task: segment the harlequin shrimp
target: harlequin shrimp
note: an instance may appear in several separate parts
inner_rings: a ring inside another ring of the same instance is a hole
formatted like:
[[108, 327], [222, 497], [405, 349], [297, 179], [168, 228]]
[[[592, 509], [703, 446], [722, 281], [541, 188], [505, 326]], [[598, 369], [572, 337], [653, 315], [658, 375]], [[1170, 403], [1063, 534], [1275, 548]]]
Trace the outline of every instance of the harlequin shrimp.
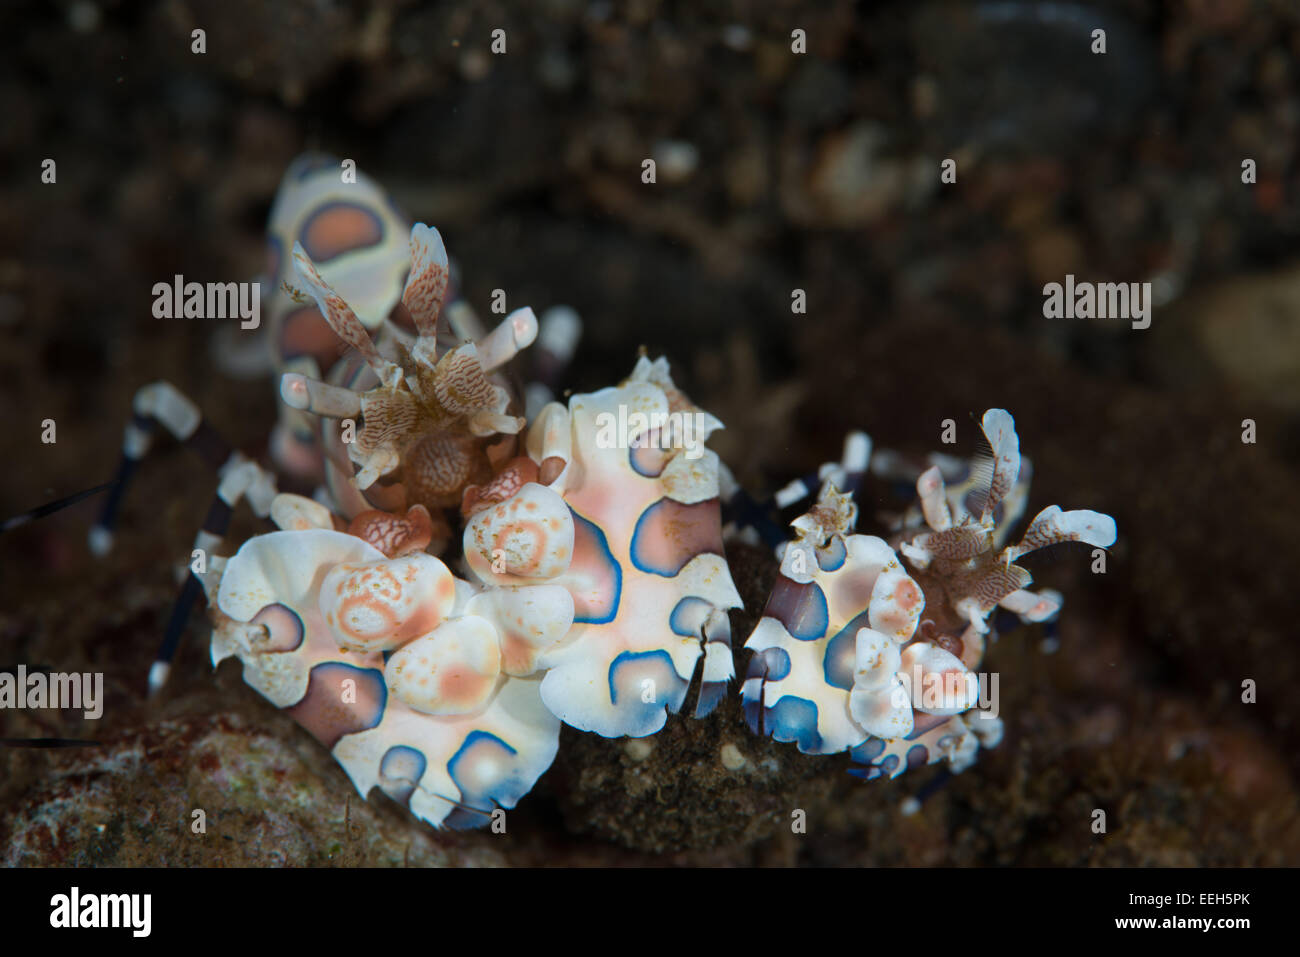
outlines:
[[[265, 348], [280, 376], [281, 415], [271, 439], [271, 454], [286, 475], [322, 482], [312, 497], [279, 491], [276, 475], [223, 443], [190, 400], [165, 381], [144, 387], [135, 397], [117, 480], [91, 537], [92, 549], [107, 551], [124, 486], [161, 427], [199, 452], [220, 474], [217, 495], [193, 547], [204, 558], [187, 577], [149, 680], [154, 691], [164, 684], [190, 608], [202, 593], [210, 604], [212, 662], [238, 657], [245, 681], [328, 747], [363, 796], [377, 786], [436, 827], [484, 824], [493, 809], [513, 807], [554, 760], [561, 722], [608, 736], [653, 734], [681, 707], [697, 669], [702, 679], [695, 714], [711, 712], [734, 674], [726, 609], [740, 605], [723, 557], [715, 454], [687, 454], [680, 435], [647, 425], [620, 442], [606, 442], [596, 425], [602, 414], [632, 411], [657, 424], [670, 412], [697, 415], [708, 431], [721, 426], [675, 388], [665, 362], [642, 358], [624, 384], [555, 403], [552, 389], [577, 337], [577, 316], [561, 309], [537, 320], [530, 309], [516, 310], [485, 336], [468, 306], [453, 299], [451, 266], [438, 232], [420, 223], [407, 228], [379, 188], [363, 176], [342, 184], [337, 162], [307, 156], [290, 167], [270, 215], [268, 272], [274, 282]], [[528, 402], [538, 408], [529, 427], [501, 369], [537, 339], [541, 351]], [[241, 498], [279, 530], [253, 536], [230, 557], [213, 555]], [[452, 529], [463, 524], [458, 561]]]
[[[1117, 540], [1114, 520], [1098, 512], [1047, 507], [1032, 521], [1018, 545], [1003, 547], [1010, 530], [1024, 512], [1031, 469], [1021, 458], [1012, 416], [996, 408], [984, 414], [981, 427], [992, 451], [991, 469], [959, 468], [955, 460], [941, 459], [914, 476], [918, 502], [903, 515], [889, 539], [853, 533], [858, 511], [852, 493], [868, 469], [891, 479], [907, 471], [902, 458], [885, 452], [869, 465], [871, 443], [859, 433], [847, 445], [844, 465], [822, 467], [820, 492], [814, 507], [791, 523], [796, 537], [782, 547], [778, 578], [761, 618], [744, 646], [754, 652], [741, 692], [747, 722], [755, 733], [794, 744], [805, 754], [851, 752], [861, 778], [896, 777], [910, 767], [945, 761], [954, 773], [971, 765], [980, 746], [994, 747], [1002, 735], [1002, 721], [981, 707], [981, 686], [976, 672], [984, 653], [990, 615], [999, 606], [1029, 621], [1044, 621], [1060, 611], [1059, 595], [1027, 591], [1033, 576], [1014, 562], [1024, 554], [1056, 543], [1078, 541], [1105, 548]], [[786, 505], [806, 493], [811, 482], [802, 481], [777, 496]], [[949, 488], [944, 470], [961, 481]]]
[[[549, 708], [569, 725], [609, 737], [651, 735], [663, 727], [667, 713], [680, 710], [698, 664], [702, 682], [695, 713], [701, 717], [714, 710], [734, 673], [727, 609], [741, 605], [723, 555], [717, 457], [707, 449], [695, 458], [685, 453], [678, 434], [648, 424], [667, 420], [670, 413], [698, 414], [709, 431], [722, 424], [696, 409], [671, 381], [665, 359], [653, 362], [643, 356], [623, 385], [572, 397], [566, 407], [553, 402], [543, 409], [528, 434], [526, 458], [505, 473], [506, 488], [491, 488], [474, 504], [464, 537], [467, 562], [483, 583], [511, 587], [529, 579], [559, 586], [573, 597], [573, 622], [565, 640], [546, 655], [541, 694]], [[601, 417], [618, 417], [620, 407], [642, 416], [645, 427], [634, 431], [627, 443], [602, 441]], [[528, 522], [554, 527], [563, 543], [549, 564], [538, 564], [525, 547], [534, 541]], [[488, 504], [534, 473], [538, 476], [500, 504]], [[506, 560], [495, 568], [489, 557], [499, 548]], [[516, 517], [519, 507], [534, 512], [526, 521]]]

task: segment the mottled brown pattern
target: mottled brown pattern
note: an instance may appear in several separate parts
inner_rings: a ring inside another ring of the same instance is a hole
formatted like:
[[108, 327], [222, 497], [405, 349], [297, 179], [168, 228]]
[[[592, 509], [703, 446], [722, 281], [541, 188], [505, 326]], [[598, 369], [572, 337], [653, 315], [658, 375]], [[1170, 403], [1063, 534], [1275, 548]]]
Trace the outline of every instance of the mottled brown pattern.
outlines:
[[974, 595], [980, 600], [982, 608], [990, 609], [1006, 595], [1029, 584], [1032, 580], [1032, 575], [1024, 569], [1015, 565], [995, 567], [980, 579], [974, 589]]
[[440, 430], [425, 434], [405, 449], [403, 467], [409, 498], [442, 506], [458, 505], [465, 484], [481, 477], [486, 477], [487, 463], [477, 452], [476, 443], [471, 439]]
[[477, 410], [495, 407], [497, 392], [488, 380], [474, 351], [456, 350], [444, 356], [437, 366], [434, 389], [438, 401], [448, 411], [460, 414], [469, 414]]
[[466, 488], [461, 505], [462, 515], [467, 518], [493, 504], [504, 501], [516, 493], [525, 484], [539, 481], [539, 467], [529, 458], [520, 455], [507, 463], [489, 483], [483, 486], [473, 485]]
[[409, 509], [404, 517], [380, 510], [367, 510], [354, 517], [347, 530], [351, 534], [361, 538], [377, 548], [390, 558], [422, 551], [429, 545], [433, 534], [433, 524], [429, 511], [422, 504], [416, 504]]
[[[448, 269], [442, 264], [421, 258], [412, 262], [412, 269], [403, 294], [402, 301], [410, 313], [420, 334], [432, 338], [436, 337], [437, 320], [441, 310], [449, 279]], [[415, 246], [412, 251], [422, 254], [428, 251], [422, 246]]]
[[348, 345], [356, 349], [371, 366], [378, 366], [384, 363], [364, 326], [351, 308], [338, 293], [333, 290], [310, 261], [302, 256], [295, 256], [299, 269], [306, 274], [304, 278], [313, 286], [326, 320], [339, 338]]
[[1049, 546], [1058, 543], [1079, 540], [1079, 534], [1064, 531], [1057, 524], [1055, 520], [1061, 516], [1057, 513], [1032, 522], [1025, 532], [1019, 546], [1019, 550], [1026, 552]]
[[925, 539], [925, 547], [935, 555], [941, 558], [957, 560], [970, 558], [985, 550], [988, 540], [988, 532], [977, 526], [960, 526], [939, 532], [929, 533]]
[[422, 413], [414, 397], [404, 392], [371, 391], [362, 396], [363, 426], [357, 436], [357, 445], [361, 451], [368, 452], [378, 449], [389, 443], [401, 443], [418, 428]]

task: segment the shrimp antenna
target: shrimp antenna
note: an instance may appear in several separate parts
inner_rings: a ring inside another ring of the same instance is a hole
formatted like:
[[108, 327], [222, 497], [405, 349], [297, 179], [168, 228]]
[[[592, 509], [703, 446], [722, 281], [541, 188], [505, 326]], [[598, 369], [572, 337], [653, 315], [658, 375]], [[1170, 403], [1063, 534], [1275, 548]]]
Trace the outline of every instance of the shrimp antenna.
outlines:
[[40, 518], [76, 504], [92, 496], [111, 488], [120, 482], [117, 478], [105, 483], [50, 502], [14, 516], [0, 523], [0, 533], [6, 532]]

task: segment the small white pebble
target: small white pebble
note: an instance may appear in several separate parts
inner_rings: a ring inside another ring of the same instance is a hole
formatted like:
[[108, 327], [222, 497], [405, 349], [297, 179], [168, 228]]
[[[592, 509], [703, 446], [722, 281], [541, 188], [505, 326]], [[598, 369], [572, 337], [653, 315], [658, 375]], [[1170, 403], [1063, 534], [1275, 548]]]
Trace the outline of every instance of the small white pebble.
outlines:
[[747, 764], [747, 759], [743, 753], [732, 743], [728, 743], [721, 746], [720, 753], [721, 762], [726, 769], [733, 771], [737, 771]]
[[68, 7], [67, 16], [69, 25], [75, 32], [85, 34], [94, 32], [100, 24], [101, 16], [99, 8], [93, 3], [80, 0]]
[[919, 812], [922, 803], [915, 797], [909, 797], [900, 802], [899, 808], [900, 812], [903, 816], [912, 816]]
[[113, 534], [107, 529], [99, 525], [91, 526], [88, 536], [88, 546], [92, 554], [96, 557], [106, 556], [112, 550], [113, 542]]
[[625, 750], [630, 759], [636, 762], [644, 761], [653, 752], [654, 744], [650, 741], [646, 739], [630, 739], [625, 746]]
[[1055, 653], [1059, 650], [1060, 644], [1059, 639], [1055, 637], [1045, 637], [1040, 644], [1040, 650], [1043, 655], [1050, 655]]
[[657, 167], [665, 181], [674, 183], [684, 181], [690, 177], [697, 168], [699, 160], [699, 151], [692, 143], [678, 140], [661, 140], [654, 145], [653, 153]]
[[752, 34], [748, 27], [741, 24], [729, 24], [722, 30], [722, 41], [728, 48], [740, 52], [748, 51], [752, 45]]

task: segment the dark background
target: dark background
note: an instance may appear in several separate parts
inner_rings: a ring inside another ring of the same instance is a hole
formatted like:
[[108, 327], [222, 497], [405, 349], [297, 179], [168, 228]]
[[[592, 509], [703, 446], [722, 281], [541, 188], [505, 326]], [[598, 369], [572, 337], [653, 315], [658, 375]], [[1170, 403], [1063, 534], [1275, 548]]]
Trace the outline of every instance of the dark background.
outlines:
[[[906, 818], [898, 804], [934, 778], [933, 769], [888, 783], [853, 783], [841, 762], [754, 742], [730, 707], [706, 722], [670, 721], [649, 761], [566, 728], [560, 760], [512, 815], [510, 836], [433, 834], [379, 796], [362, 803], [328, 754], [240, 683], [237, 669], [209, 672], [204, 629], [195, 623], [166, 697], [145, 703], [142, 683], [213, 478], [181, 449], [166, 444], [141, 469], [113, 556], [94, 563], [83, 545], [91, 503], [0, 538], [0, 662], [106, 671], [107, 715], [95, 724], [57, 713], [0, 713], [0, 736], [94, 736], [104, 747], [56, 753], [0, 748], [0, 861], [31, 863], [785, 863], [1206, 865], [1299, 863], [1300, 660], [1295, 641], [1300, 524], [1294, 504], [1300, 451], [1299, 8], [1285, 0], [908, 3], [590, 3], [108, 2], [7, 2], [0, 23], [0, 399], [7, 445], [0, 477], [0, 518], [109, 478], [134, 389], [164, 376], [183, 388], [235, 445], [262, 454], [275, 407], [272, 384], [225, 379], [211, 357], [212, 323], [151, 317], [153, 282], [252, 279], [262, 265], [261, 228], [284, 166], [309, 147], [353, 158], [414, 217], [439, 227], [480, 314], [497, 286], [516, 304], [576, 306], [586, 327], [567, 385], [583, 391], [619, 381], [642, 346], [669, 357], [678, 382], [728, 426], [711, 444], [757, 496], [837, 455], [844, 431], [862, 427], [882, 446], [919, 453], [938, 448], [941, 419], [959, 422], [958, 451], [972, 452], [984, 408], [1009, 408], [1036, 473], [1029, 506], [1092, 507], [1115, 515], [1121, 532], [1105, 577], [1089, 575], [1086, 548], [1030, 557], [1037, 581], [1066, 593], [1058, 652], [1044, 655], [1037, 629], [1006, 635], [987, 659], [1000, 674], [1007, 739]], [[1160, 298], [1149, 330], [1120, 321], [1043, 319], [1042, 286], [1070, 274], [1088, 281], [1153, 282]], [[732, 559], [747, 608], [732, 621], [741, 645], [773, 572], [767, 555], [739, 549]], [[751, 771], [723, 775], [714, 756], [729, 741], [750, 755]], [[786, 835], [789, 807], [809, 809], [809, 835]], [[209, 810], [210, 833], [200, 840], [186, 826], [193, 806]], [[643, 158], [658, 158], [658, 184], [640, 183]], [[942, 159], [958, 160], [958, 183], [939, 183]], [[793, 288], [807, 290], [808, 315], [790, 314]], [[43, 158], [57, 160], [58, 184], [39, 182]], [[493, 29], [506, 29], [508, 53], [488, 52]], [[190, 53], [192, 29], [207, 30], [207, 54]], [[1241, 443], [1242, 419], [1257, 421], [1258, 444]], [[57, 420], [57, 444], [40, 443], [44, 418]], [[1242, 159], [1257, 161], [1258, 183], [1241, 183]], [[1258, 704], [1241, 703], [1242, 680], [1258, 683]], [[807, 31], [808, 53], [790, 52], [794, 28]], [[1107, 30], [1107, 53], [1089, 52], [1095, 28]], [[1089, 830], [1095, 808], [1107, 810], [1107, 834]]]

